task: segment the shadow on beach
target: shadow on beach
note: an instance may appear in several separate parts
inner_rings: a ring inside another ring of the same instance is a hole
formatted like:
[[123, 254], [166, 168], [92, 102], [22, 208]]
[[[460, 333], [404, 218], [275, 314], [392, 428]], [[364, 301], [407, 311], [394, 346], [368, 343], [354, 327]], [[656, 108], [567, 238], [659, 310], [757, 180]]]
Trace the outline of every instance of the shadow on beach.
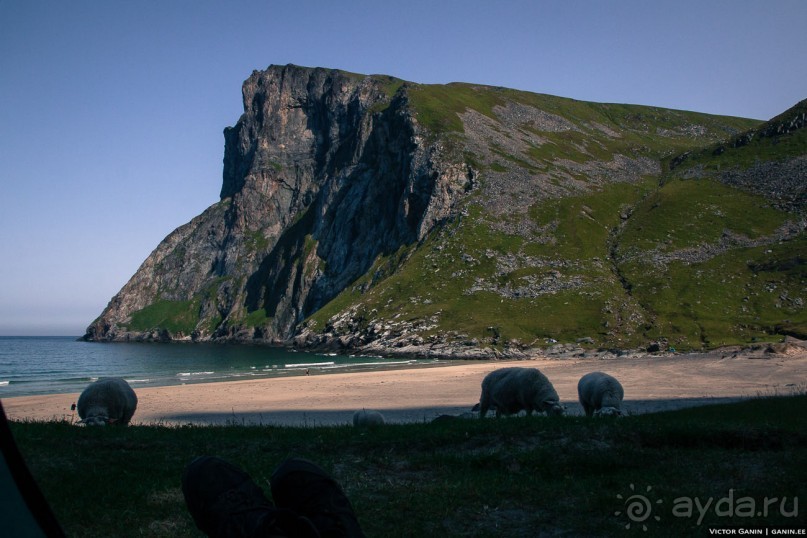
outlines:
[[[213, 425], [311, 427], [351, 425], [354, 410], [296, 410], [290, 411], [271, 410], [258, 412], [215, 412], [168, 414], [160, 417], [156, 423], [168, 425]], [[738, 402], [750, 398], [734, 397], [704, 397], [698, 398], [624, 400], [623, 409], [628, 416], [668, 411], [700, 406]], [[470, 413], [472, 406], [464, 407], [383, 408], [377, 408], [384, 416], [387, 422], [393, 424], [430, 422], [441, 416], [459, 417], [462, 413]], [[578, 402], [560, 402], [567, 406], [567, 416], [583, 416], [583, 410]], [[494, 417], [491, 412], [488, 417]]]

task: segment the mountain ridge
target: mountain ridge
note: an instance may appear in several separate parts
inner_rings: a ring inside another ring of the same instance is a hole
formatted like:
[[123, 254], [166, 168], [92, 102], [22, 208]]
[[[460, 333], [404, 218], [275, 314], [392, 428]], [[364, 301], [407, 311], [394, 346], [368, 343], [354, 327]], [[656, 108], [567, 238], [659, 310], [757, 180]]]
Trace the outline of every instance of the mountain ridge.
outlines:
[[[804, 235], [802, 204], [804, 177], [803, 115], [788, 132], [768, 135], [791, 138], [776, 147], [776, 158], [763, 161], [785, 169], [775, 188], [754, 190], [746, 184], [763, 172], [738, 168], [726, 153], [747, 152], [751, 144], [716, 150], [759, 129], [761, 122], [636, 105], [600, 104], [474, 84], [421, 85], [382, 75], [364, 75], [288, 65], [253, 72], [243, 86], [244, 115], [226, 132], [221, 201], [165, 238], [87, 331], [85, 340], [245, 341], [390, 354], [453, 356], [507, 355], [560, 342], [585, 347], [645, 347], [650, 343], [682, 347], [707, 347], [805, 331], [803, 263], [786, 275], [788, 327], [771, 317], [767, 303], [754, 308], [766, 318], [744, 333], [731, 323], [693, 337], [647, 296], [638, 259], [648, 252], [654, 263], [669, 255], [651, 220], [636, 230], [637, 215], [647, 219], [646, 201], [702, 181], [710, 200], [719, 200], [712, 183], [730, 188], [731, 211], [772, 206], [752, 234], [736, 215], [726, 236], [720, 255], [792, 240], [801, 248]], [[715, 158], [731, 164], [719, 170]]]

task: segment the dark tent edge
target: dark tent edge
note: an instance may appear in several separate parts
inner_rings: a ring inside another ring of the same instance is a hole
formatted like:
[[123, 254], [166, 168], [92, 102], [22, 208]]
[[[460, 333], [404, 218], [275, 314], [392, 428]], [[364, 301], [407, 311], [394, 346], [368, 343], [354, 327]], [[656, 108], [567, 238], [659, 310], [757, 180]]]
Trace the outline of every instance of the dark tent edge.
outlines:
[[[30, 472], [15, 442], [0, 399], [0, 449], [2, 449], [3, 460], [2, 464], [7, 468], [8, 472], [2, 474], [13, 478], [11, 483], [5, 480], [0, 481], [0, 494], [4, 500], [19, 495], [30, 513], [19, 513], [7, 514], [4, 518], [3, 526], [15, 528], [24, 532], [26, 536], [43, 535], [50, 538], [61, 538], [66, 536], [49, 505]], [[37, 529], [31, 525], [38, 525]], [[13, 521], [8, 521], [9, 516]]]

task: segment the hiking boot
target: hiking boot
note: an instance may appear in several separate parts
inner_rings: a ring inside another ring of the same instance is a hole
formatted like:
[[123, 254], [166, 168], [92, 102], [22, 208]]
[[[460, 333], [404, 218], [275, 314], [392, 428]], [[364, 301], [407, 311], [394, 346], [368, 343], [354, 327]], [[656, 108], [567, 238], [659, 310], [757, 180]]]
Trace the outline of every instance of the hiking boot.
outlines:
[[290, 458], [283, 462], [275, 471], [270, 479], [272, 495], [278, 506], [292, 511], [310, 520], [318, 530], [322, 538], [364, 538], [355, 513], [347, 497], [339, 484], [322, 469], [310, 461], [298, 458]]
[[262, 491], [243, 470], [219, 458], [210, 456], [200, 456], [187, 465], [182, 475], [182, 490], [189, 511], [197, 527], [209, 536], [215, 538], [282, 537], [318, 538], [319, 534], [310, 522], [287, 510], [275, 508]]

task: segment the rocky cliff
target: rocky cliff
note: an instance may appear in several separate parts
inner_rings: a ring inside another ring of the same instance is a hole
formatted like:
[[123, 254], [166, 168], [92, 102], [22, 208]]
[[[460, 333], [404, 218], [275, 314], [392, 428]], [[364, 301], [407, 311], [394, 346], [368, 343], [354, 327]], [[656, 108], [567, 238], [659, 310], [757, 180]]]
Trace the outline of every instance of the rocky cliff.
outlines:
[[300, 321], [318, 309], [369, 268], [375, 258], [422, 239], [427, 232], [451, 214], [458, 199], [473, 186], [475, 170], [445, 152], [439, 143], [426, 142], [411, 112], [405, 91], [397, 91], [402, 83], [388, 77], [366, 77], [333, 70], [303, 68], [290, 65], [253, 73], [243, 84], [244, 113], [235, 126], [225, 130], [225, 153], [221, 201], [165, 238], [87, 331], [87, 340], [218, 338], [287, 341]]
[[[389, 354], [455, 356], [517, 355], [530, 348], [564, 345], [619, 348], [652, 345], [704, 347], [806, 331], [804, 262], [786, 253], [805, 250], [803, 206], [791, 193], [803, 196], [805, 141], [801, 108], [770, 123], [632, 105], [599, 104], [472, 84], [421, 85], [379, 75], [371, 76], [288, 65], [253, 73], [243, 84], [244, 113], [234, 127], [226, 129], [221, 201], [167, 236], [86, 332], [87, 340], [136, 340], [253, 341]], [[742, 292], [713, 297], [720, 280], [731, 280]], [[767, 168], [783, 171], [769, 189], [756, 180]], [[737, 271], [730, 276], [713, 271], [710, 264]], [[781, 300], [764, 291], [773, 286]], [[704, 287], [692, 292], [694, 278]]]

